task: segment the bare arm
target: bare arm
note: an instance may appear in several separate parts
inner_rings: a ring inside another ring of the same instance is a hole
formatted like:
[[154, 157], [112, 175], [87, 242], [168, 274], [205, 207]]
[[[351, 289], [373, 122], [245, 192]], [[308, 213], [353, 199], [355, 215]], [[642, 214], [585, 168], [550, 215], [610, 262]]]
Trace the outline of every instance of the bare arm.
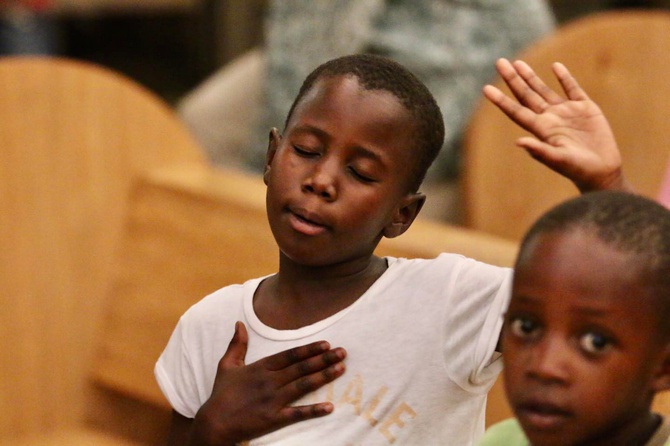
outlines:
[[182, 446], [188, 444], [193, 419], [184, 416], [173, 410], [172, 414], [170, 427], [168, 435], [167, 446]]
[[297, 422], [327, 415], [333, 411], [332, 403], [324, 402], [302, 406], [291, 406], [293, 402], [341, 376], [345, 370], [343, 361], [347, 355], [343, 348], [331, 348], [327, 342], [321, 341], [290, 349], [262, 359], [249, 365], [244, 364], [247, 349], [248, 337], [244, 324], [237, 322], [235, 334], [226, 352], [220, 361], [211, 396], [200, 409], [193, 420], [174, 412], [167, 446], [225, 446], [252, 439]]
[[487, 84], [483, 91], [485, 96], [514, 122], [533, 135], [518, 139], [517, 144], [528, 152], [531, 156], [558, 173], [573, 181], [581, 192], [606, 189], [633, 191], [622, 173], [620, 152], [608, 121], [597, 104], [591, 100], [565, 66], [559, 63], [552, 64], [552, 69], [564, 92], [565, 98], [547, 86], [524, 61], [512, 62], [501, 58], [496, 64], [496, 69], [508, 86], [517, 101], [507, 96], [497, 88]]

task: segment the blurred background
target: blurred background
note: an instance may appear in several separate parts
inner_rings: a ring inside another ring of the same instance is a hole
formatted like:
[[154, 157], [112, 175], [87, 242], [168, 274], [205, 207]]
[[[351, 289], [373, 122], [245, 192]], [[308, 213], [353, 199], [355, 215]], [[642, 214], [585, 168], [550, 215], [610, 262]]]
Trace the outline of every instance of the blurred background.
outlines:
[[[511, 57], [557, 27], [587, 15], [615, 9], [670, 9], [670, 0], [454, 0], [444, 1], [320, 0], [0, 0], [0, 54], [51, 54], [97, 63], [127, 75], [171, 104], [212, 163], [258, 173], [262, 171], [268, 128], [280, 125], [304, 77], [324, 59], [351, 52], [371, 52], [390, 56], [412, 70], [431, 89], [445, 117], [446, 137], [442, 151], [429, 172], [423, 186], [433, 205], [424, 207], [423, 216], [459, 224], [464, 220], [458, 180], [463, 170], [461, 153], [462, 133], [480, 96], [480, 88], [494, 76], [493, 62], [499, 57]], [[263, 49], [237, 66], [230, 63], [253, 48]]]
[[[0, 36], [4, 39], [3, 50], [4, 54], [20, 51], [44, 51], [99, 63], [122, 72], [138, 81], [168, 101], [173, 103], [220, 67], [247, 50], [263, 42], [263, 21], [267, 0], [0, 0], [0, 4], [4, 7]], [[666, 8], [670, 6], [670, 0], [550, 0], [558, 24], [592, 12], [608, 9], [634, 7], [651, 7]]]
[[259, 43], [262, 37], [261, 24], [264, 6], [263, 0], [0, 0], [3, 9], [0, 27], [1, 53], [7, 54], [26, 53], [50, 53], [99, 63], [124, 73], [160, 95], [171, 103], [217, 68], [244, 50]]
[[[480, 131], [467, 148], [489, 164], [458, 170], [460, 134], [481, 94], [481, 85], [492, 78], [495, 58], [512, 55], [558, 27], [593, 13], [628, 8], [657, 8], [665, 14], [626, 14], [631, 20], [603, 22], [536, 55], [538, 73], [549, 79], [547, 59], [558, 52], [611, 119], [629, 168], [626, 175], [648, 196], [655, 196], [665, 171], [665, 203], [670, 206], [670, 170], [667, 159], [670, 50], [670, 0], [0, 0], [0, 55], [47, 54], [96, 63], [126, 75], [164, 100], [170, 108], [124, 78], [77, 64], [38, 60], [5, 60], [0, 75], [0, 285], [0, 445], [117, 444], [95, 440], [20, 443], [9, 437], [86, 424], [151, 445], [162, 444], [169, 420], [169, 409], [153, 378], [153, 366], [181, 314], [194, 302], [222, 285], [269, 273], [275, 269], [277, 252], [263, 210], [265, 189], [260, 176], [243, 176], [232, 169], [216, 172], [207, 161], [260, 173], [270, 125], [281, 125], [286, 108], [307, 72], [330, 55], [359, 49], [398, 56], [400, 62], [429, 79], [447, 120], [449, 141], [441, 167], [422, 187], [429, 199], [421, 215], [466, 227], [415, 223], [413, 234], [394, 239], [389, 254], [400, 257], [432, 257], [445, 250], [504, 266], [512, 264], [519, 232], [542, 211], [575, 189], [519, 151], [506, 151], [519, 130], [495, 109], [480, 116]], [[489, 423], [510, 415], [501, 389], [493, 400]], [[477, 173], [482, 187], [475, 190], [473, 176], [464, 179], [471, 189], [461, 195], [459, 174]], [[467, 204], [472, 216], [475, 202], [482, 211], [478, 220], [464, 218]], [[670, 414], [670, 397], [663, 411]]]

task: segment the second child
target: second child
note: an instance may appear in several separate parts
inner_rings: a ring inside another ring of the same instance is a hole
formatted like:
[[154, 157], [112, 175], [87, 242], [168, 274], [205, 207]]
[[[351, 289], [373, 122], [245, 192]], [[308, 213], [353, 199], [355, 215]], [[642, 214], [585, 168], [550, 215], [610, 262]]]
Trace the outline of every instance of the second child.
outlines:
[[670, 421], [650, 410], [655, 393], [670, 389], [670, 231], [670, 211], [653, 201], [636, 195], [610, 191], [589, 193], [555, 207], [536, 222], [523, 240], [515, 268], [511, 301], [505, 317], [502, 339], [505, 389], [516, 419], [502, 422], [490, 428], [480, 446], [657, 446], [670, 445]]

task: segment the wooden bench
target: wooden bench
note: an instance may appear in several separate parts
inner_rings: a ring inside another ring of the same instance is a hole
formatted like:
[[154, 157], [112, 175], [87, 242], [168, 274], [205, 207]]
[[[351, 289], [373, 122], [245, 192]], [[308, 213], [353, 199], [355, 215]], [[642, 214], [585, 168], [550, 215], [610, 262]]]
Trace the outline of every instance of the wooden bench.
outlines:
[[[51, 445], [112, 444], [119, 438], [139, 444], [161, 444], [169, 421], [169, 408], [154, 380], [153, 367], [179, 317], [190, 305], [221, 286], [276, 271], [277, 250], [267, 224], [264, 207], [264, 186], [259, 177], [195, 165], [155, 169], [139, 176], [131, 191], [125, 228], [118, 254], [114, 277], [104, 308], [104, 320], [99, 332], [97, 351], [87, 378], [86, 399], [87, 412], [79, 429], [58, 430], [43, 437], [27, 438], [25, 443], [14, 437], [9, 444], [43, 444]], [[500, 264], [511, 264], [516, 247], [508, 242], [470, 231], [419, 220], [407, 234], [397, 239], [384, 241], [379, 253], [406, 256], [432, 256], [445, 250], [479, 255], [484, 260]]]

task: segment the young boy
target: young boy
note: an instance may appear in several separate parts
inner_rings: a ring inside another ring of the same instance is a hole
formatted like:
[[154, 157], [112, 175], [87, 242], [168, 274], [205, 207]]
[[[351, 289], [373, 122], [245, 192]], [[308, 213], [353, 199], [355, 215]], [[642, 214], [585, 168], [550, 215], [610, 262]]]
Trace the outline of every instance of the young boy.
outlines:
[[555, 207], [536, 222], [523, 240], [515, 267], [511, 301], [506, 314], [502, 336], [505, 388], [516, 418], [491, 426], [480, 445], [587, 446], [670, 445], [670, 422], [650, 410], [655, 393], [670, 388], [670, 218], [670, 211], [650, 199], [621, 192], [606, 191], [586, 194]]
[[[249, 440], [254, 444], [473, 444], [483, 432], [486, 394], [501, 368], [496, 349], [509, 292], [512, 271], [446, 253], [432, 260], [380, 258], [373, 253], [381, 237], [396, 237], [408, 230], [426, 198], [417, 189], [441, 145], [444, 131], [440, 110], [426, 87], [402, 66], [381, 57], [355, 55], [328, 61], [307, 77], [287, 117], [283, 136], [271, 130], [265, 173], [268, 219], [280, 251], [279, 273], [221, 289], [192, 307], [181, 319], [156, 366], [157, 380], [175, 410], [169, 444], [227, 445]], [[584, 190], [609, 187], [620, 174], [620, 166], [594, 162], [583, 169], [560, 168]]]

